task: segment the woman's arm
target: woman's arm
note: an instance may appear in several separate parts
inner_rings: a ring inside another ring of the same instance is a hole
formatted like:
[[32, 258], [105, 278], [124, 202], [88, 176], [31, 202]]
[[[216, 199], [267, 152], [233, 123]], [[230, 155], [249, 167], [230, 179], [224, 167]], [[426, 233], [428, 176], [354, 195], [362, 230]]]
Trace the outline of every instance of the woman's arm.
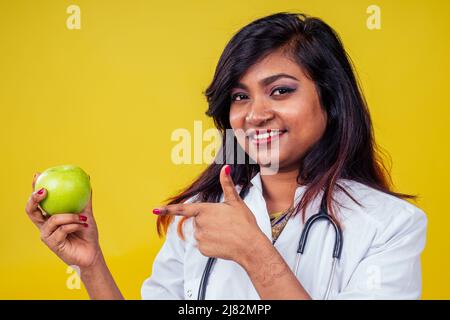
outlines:
[[90, 298], [94, 300], [125, 300], [121, 293], [113, 278], [111, 273], [107, 266], [106, 262], [101, 252], [97, 260], [93, 265], [88, 268], [81, 268], [80, 273], [81, 279], [85, 286]]
[[309, 300], [311, 298], [279, 253], [265, 235], [259, 232], [254, 238], [247, 250], [243, 251], [242, 258], [237, 261], [247, 272], [251, 280], [261, 299], [266, 300], [276, 300], [280, 299], [287, 300]]
[[[49, 217], [42, 214], [39, 204], [47, 195], [47, 191], [43, 187], [41, 189], [32, 193], [26, 205], [26, 211], [32, 222], [36, 225], [40, 232], [42, 241], [64, 262], [68, 265], [74, 265], [80, 268], [80, 275], [89, 295], [93, 299], [124, 299], [117, 287], [107, 266], [100, 247], [98, 237], [98, 230], [93, 213], [92, 204], [92, 194], [87, 205], [80, 214], [56, 214]], [[33, 190], [38, 174], [35, 174], [32, 184]]]
[[221, 169], [220, 182], [223, 190], [224, 198], [224, 203], [196, 203], [167, 205], [154, 210], [154, 214], [160, 214], [189, 217], [194, 219], [194, 235], [200, 252], [205, 256], [232, 260], [240, 264], [248, 273], [261, 299], [310, 299], [308, 294], [291, 271], [271, 242], [260, 229], [254, 215], [240, 197], [231, 179], [229, 167], [228, 164]]

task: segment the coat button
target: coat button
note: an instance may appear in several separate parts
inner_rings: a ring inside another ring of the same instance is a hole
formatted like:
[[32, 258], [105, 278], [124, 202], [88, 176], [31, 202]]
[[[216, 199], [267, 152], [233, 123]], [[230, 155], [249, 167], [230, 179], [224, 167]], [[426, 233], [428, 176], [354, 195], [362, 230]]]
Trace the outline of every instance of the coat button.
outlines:
[[187, 291], [187, 295], [190, 299], [192, 296], [192, 291], [193, 290], [189, 289]]

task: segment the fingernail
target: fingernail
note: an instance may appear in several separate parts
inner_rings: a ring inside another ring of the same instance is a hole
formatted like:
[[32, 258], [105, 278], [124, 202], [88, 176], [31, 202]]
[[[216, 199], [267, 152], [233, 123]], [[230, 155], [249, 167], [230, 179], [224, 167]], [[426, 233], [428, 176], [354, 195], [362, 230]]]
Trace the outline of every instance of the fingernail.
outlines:
[[86, 228], [89, 226], [87, 225], [89, 224], [85, 223], [82, 225]]
[[80, 221], [87, 221], [87, 217], [83, 215], [80, 215], [79, 218]]
[[231, 169], [232, 168], [228, 165], [226, 165], [225, 170], [226, 175], [230, 175]]
[[160, 209], [153, 209], [153, 214], [158, 215], [161, 213]]
[[43, 188], [39, 189], [40, 190], [36, 193], [40, 195], [44, 193], [44, 188]]

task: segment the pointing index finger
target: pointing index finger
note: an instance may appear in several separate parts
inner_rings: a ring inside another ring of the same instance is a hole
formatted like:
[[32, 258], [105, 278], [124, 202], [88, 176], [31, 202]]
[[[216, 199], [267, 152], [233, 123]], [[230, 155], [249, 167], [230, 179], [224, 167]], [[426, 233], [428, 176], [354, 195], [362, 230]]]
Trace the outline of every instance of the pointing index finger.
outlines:
[[203, 204], [199, 203], [191, 203], [187, 204], [174, 204], [165, 206], [158, 208], [153, 209], [153, 213], [157, 215], [176, 215], [180, 216], [193, 217], [198, 215], [203, 208]]

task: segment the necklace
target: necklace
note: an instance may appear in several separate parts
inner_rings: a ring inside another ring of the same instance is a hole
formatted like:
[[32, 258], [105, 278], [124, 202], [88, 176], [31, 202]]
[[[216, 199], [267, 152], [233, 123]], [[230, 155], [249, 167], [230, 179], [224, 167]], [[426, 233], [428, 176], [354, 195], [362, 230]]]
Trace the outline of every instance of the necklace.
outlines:
[[270, 221], [271, 219], [272, 232], [273, 244], [275, 243], [289, 219], [294, 212], [295, 211], [295, 207], [293, 206], [278, 214], [271, 214]]

